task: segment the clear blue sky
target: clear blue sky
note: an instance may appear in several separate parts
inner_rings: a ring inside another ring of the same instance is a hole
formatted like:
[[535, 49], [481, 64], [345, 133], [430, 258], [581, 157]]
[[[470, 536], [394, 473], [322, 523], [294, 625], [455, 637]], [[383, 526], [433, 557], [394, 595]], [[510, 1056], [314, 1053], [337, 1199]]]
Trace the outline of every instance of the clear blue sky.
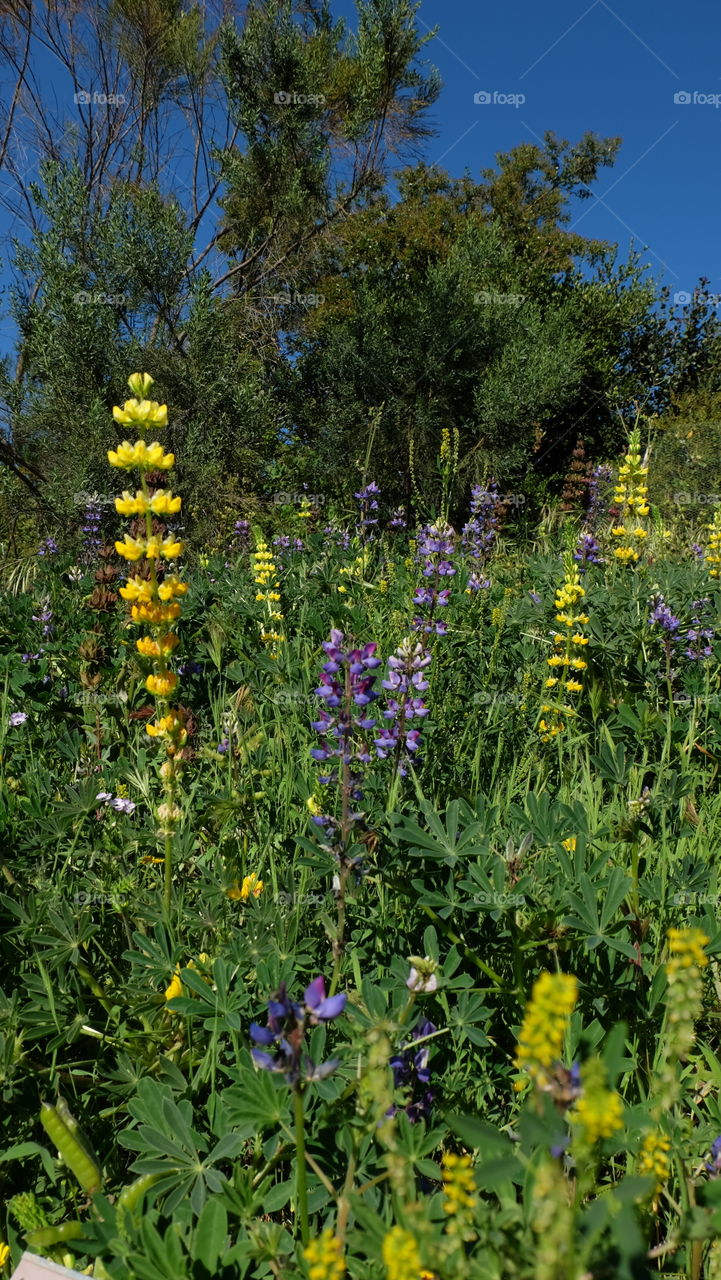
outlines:
[[[721, 105], [721, 7], [718, 0], [690, 0], [684, 5], [671, 0], [559, 0], [548, 6], [529, 0], [491, 4], [478, 0], [423, 0], [418, 16], [422, 30], [440, 29], [426, 48], [427, 57], [440, 69], [444, 87], [432, 115], [439, 134], [426, 144], [424, 158], [459, 177], [466, 169], [474, 177], [495, 162], [495, 156], [525, 140], [540, 140], [547, 129], [574, 142], [588, 129], [604, 136], [622, 136], [623, 145], [615, 168], [602, 170], [591, 200], [576, 203], [573, 225], [584, 234], [618, 243], [624, 259], [633, 241], [656, 278], [676, 292], [692, 292], [700, 275], [709, 276], [711, 292], [721, 295], [719, 236]], [[14, 337], [6, 293], [0, 300], [0, 352], [11, 350]], [[473, 102], [475, 93], [525, 96], [523, 104]], [[333, 0], [333, 13], [354, 20], [353, 0]], [[0, 240], [7, 242], [8, 218], [0, 215]], [[692, 101], [674, 102], [676, 94], [690, 95]]]

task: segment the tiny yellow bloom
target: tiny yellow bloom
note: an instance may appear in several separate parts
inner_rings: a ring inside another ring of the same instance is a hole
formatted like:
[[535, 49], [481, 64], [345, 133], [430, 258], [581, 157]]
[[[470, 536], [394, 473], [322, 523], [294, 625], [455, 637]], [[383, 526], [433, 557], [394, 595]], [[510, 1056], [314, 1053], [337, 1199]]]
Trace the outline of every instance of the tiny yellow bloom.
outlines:
[[176, 969], [170, 983], [163, 994], [166, 1002], [183, 994], [183, 987], [180, 978], [180, 967], [176, 965]]

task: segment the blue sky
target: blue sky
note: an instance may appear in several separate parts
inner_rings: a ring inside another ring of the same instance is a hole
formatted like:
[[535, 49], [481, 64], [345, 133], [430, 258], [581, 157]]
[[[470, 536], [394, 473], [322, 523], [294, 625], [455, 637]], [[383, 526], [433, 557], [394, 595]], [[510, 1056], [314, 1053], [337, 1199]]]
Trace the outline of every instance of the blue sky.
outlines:
[[[529, 0], [493, 5], [477, 0], [423, 0], [417, 16], [422, 31], [440, 28], [425, 53], [441, 72], [444, 87], [432, 115], [438, 134], [426, 144], [424, 158], [458, 176], [467, 170], [474, 177], [495, 163], [495, 155], [525, 141], [540, 141], [546, 129], [575, 142], [588, 129], [606, 137], [620, 135], [624, 142], [614, 169], [603, 169], [590, 200], [575, 203], [573, 226], [584, 234], [618, 243], [623, 259], [633, 242], [655, 277], [670, 286], [673, 294], [691, 294], [701, 274], [710, 277], [710, 291], [721, 296], [718, 230], [721, 181], [718, 169], [721, 129], [721, 75], [718, 59], [721, 31], [721, 8], [716, 0], [692, 0], [684, 6], [665, 0], [562, 0], [543, 6]], [[13, 332], [6, 295], [0, 299], [0, 352], [12, 349]], [[333, 0], [334, 14], [354, 20], [353, 0]], [[0, 240], [7, 241], [8, 219], [0, 214]], [[490, 103], [473, 102], [478, 92], [491, 96]], [[502, 100], [515, 94], [516, 104]]]

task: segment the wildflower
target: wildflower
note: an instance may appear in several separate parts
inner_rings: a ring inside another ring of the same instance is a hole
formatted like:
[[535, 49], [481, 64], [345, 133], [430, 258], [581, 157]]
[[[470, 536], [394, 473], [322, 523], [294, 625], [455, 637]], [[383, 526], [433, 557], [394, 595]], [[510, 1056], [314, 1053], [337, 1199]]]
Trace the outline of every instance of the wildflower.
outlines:
[[257, 1068], [285, 1074], [286, 1082], [296, 1087], [303, 1081], [309, 1082], [324, 1079], [333, 1072], [338, 1064], [335, 1058], [316, 1066], [304, 1052], [304, 1037], [308, 1027], [335, 1020], [343, 1011], [346, 1001], [344, 993], [326, 998], [324, 979], [320, 975], [306, 988], [303, 1006], [287, 998], [285, 983], [282, 983], [276, 996], [268, 1002], [268, 1024], [265, 1028], [256, 1023], [250, 1025], [250, 1035], [255, 1044], [274, 1049], [272, 1054], [256, 1048], [250, 1051]]
[[713, 656], [712, 641], [716, 637], [708, 615], [710, 607], [710, 601], [708, 596], [693, 602], [694, 615], [692, 619], [691, 627], [687, 629], [685, 638], [688, 643], [685, 654], [691, 661], [702, 661]]
[[437, 971], [437, 964], [428, 955], [423, 958], [412, 956], [410, 960], [411, 967], [409, 976], [406, 982], [407, 989], [415, 993], [430, 993], [436, 991], [438, 986]]
[[659, 1194], [670, 1176], [671, 1164], [669, 1154], [671, 1147], [670, 1139], [663, 1133], [659, 1131], [652, 1131], [645, 1136], [639, 1157], [637, 1171], [642, 1176], [651, 1176], [655, 1178], [654, 1194]]
[[721, 1135], [714, 1140], [711, 1149], [711, 1160], [706, 1162], [706, 1169], [712, 1177], [717, 1177], [721, 1171]]
[[0, 1269], [4, 1268], [10, 1257], [10, 1247], [5, 1243], [0, 1241]]
[[[585, 663], [581, 665], [572, 657], [573, 651], [572, 646], [582, 646], [588, 644], [588, 638], [577, 628], [588, 623], [589, 617], [583, 610], [575, 612], [586, 593], [581, 585], [580, 572], [569, 555], [565, 563], [565, 575], [563, 583], [557, 590], [555, 599], [556, 621], [564, 626], [565, 632], [553, 632], [552, 636], [556, 652], [545, 661], [555, 672], [562, 667], [572, 667], [576, 671], [583, 670]], [[568, 718], [577, 714], [574, 707], [565, 703], [544, 703], [541, 708], [542, 716], [537, 726], [543, 742], [548, 742], [564, 730]], [[576, 694], [582, 692], [583, 686], [576, 677], [561, 682], [566, 694]], [[546, 681], [546, 689], [555, 688], [559, 683], [559, 672]]]
[[575, 852], [577, 843], [577, 839], [574, 835], [562, 841], [562, 847], [568, 852]]
[[240, 900], [247, 901], [250, 897], [259, 898], [264, 889], [264, 882], [254, 873], [245, 877], [242, 882], [242, 886], [238, 888], [237, 884], [227, 892], [227, 896], [233, 900]]
[[110, 807], [116, 811], [131, 816], [135, 812], [136, 804], [132, 800], [118, 796], [108, 801]]
[[704, 558], [709, 569], [709, 577], [716, 579], [719, 577], [719, 566], [721, 562], [721, 504], [714, 508], [712, 521], [707, 527], [710, 533], [709, 546]]
[[648, 468], [641, 463], [639, 428], [635, 427], [630, 435], [628, 451], [620, 468], [614, 495], [615, 508], [621, 519], [611, 530], [611, 536], [625, 540], [614, 548], [614, 556], [622, 563], [636, 563], [640, 558], [640, 547], [634, 544], [643, 543], [648, 533], [641, 523], [641, 519], [649, 514], [647, 482]]
[[112, 466], [125, 469], [137, 469], [142, 472], [154, 470], [171, 470], [175, 464], [174, 454], [164, 452], [162, 446], [158, 441], [147, 445], [143, 440], [139, 440], [133, 445], [124, 440], [115, 450], [108, 451], [108, 460]]
[[174, 672], [166, 671], [162, 671], [157, 674], [152, 674], [148, 676], [145, 683], [148, 690], [154, 696], [160, 698], [167, 698], [174, 690], [178, 682], [178, 679]]
[[377, 524], [379, 518], [374, 513], [378, 511], [378, 503], [377, 499], [380, 495], [380, 489], [375, 481], [372, 481], [354, 495], [360, 504], [360, 525], [363, 530], [371, 528]]
[[[343, 650], [344, 633], [332, 628], [329, 641], [322, 643], [327, 660], [322, 669], [319, 685], [314, 692], [325, 703], [312, 727], [321, 735], [320, 746], [311, 749], [310, 755], [321, 763], [335, 758], [343, 762], [344, 781], [351, 787], [351, 797], [356, 801], [361, 798], [361, 768], [371, 762], [372, 756], [367, 734], [377, 723], [368, 713], [369, 705], [379, 697], [374, 685], [380, 661], [375, 655], [377, 646], [373, 641], [360, 649]], [[333, 768], [319, 779], [322, 784], [339, 782], [338, 770]], [[318, 814], [313, 819], [317, 825], [336, 826], [335, 819]], [[351, 822], [361, 815], [352, 814]]]
[[40, 545], [37, 552], [38, 556], [43, 557], [56, 554], [58, 553], [58, 544], [53, 538], [47, 537]]
[[461, 532], [461, 551], [473, 561], [484, 563], [489, 557], [497, 541], [499, 528], [504, 509], [495, 479], [491, 479], [486, 487], [474, 485], [471, 492], [470, 518]]
[[573, 556], [574, 561], [579, 564], [581, 572], [584, 572], [589, 564], [599, 564], [604, 563], [600, 554], [601, 549], [600, 545], [594, 536], [590, 533], [582, 533], [579, 538], [576, 549]]
[[8, 722], [11, 727], [18, 727], [24, 724], [28, 718], [28, 713], [19, 711], [11, 714]]
[[180, 978], [180, 966], [176, 966], [174, 974], [168, 987], [165, 989], [164, 996], [166, 1002], [183, 994], [183, 987]]
[[91, 497], [86, 504], [83, 520], [82, 531], [84, 535], [83, 546], [83, 560], [87, 563], [92, 562], [96, 557], [102, 545], [102, 541], [99, 534], [102, 518], [102, 507], [95, 497]]
[[406, 775], [405, 763], [416, 758], [420, 745], [420, 731], [414, 727], [409, 727], [408, 722], [425, 718], [429, 712], [422, 695], [426, 692], [429, 686], [425, 673], [432, 660], [431, 652], [408, 636], [388, 660], [388, 675], [381, 686], [390, 693], [383, 716], [387, 723], [374, 740], [378, 757], [384, 759], [393, 754], [395, 768], [401, 777]]
[[449, 1217], [463, 1216], [464, 1210], [473, 1209], [477, 1201], [475, 1180], [473, 1176], [471, 1160], [466, 1154], [462, 1156], [451, 1153], [444, 1153], [442, 1163], [443, 1167], [444, 1211]]
[[412, 1233], [399, 1226], [393, 1226], [385, 1236], [382, 1245], [382, 1257], [386, 1270], [386, 1280], [418, 1280], [422, 1265], [419, 1247]]
[[407, 528], [407, 524], [405, 508], [402, 506], [394, 510], [389, 521], [388, 526], [388, 530], [403, 530]]
[[613, 1090], [603, 1089], [588, 1090], [584, 1087], [584, 1093], [577, 1101], [571, 1117], [579, 1126], [587, 1143], [592, 1146], [598, 1140], [611, 1137], [615, 1132], [623, 1127], [623, 1103], [619, 1094]]
[[[394, 1088], [404, 1091], [403, 1109], [411, 1122], [415, 1123], [419, 1120], [427, 1120], [430, 1116], [434, 1093], [429, 1087], [431, 1076], [429, 1065], [430, 1047], [425, 1041], [436, 1032], [437, 1028], [429, 1020], [419, 1020], [411, 1034], [411, 1039], [405, 1043], [397, 1054], [390, 1059], [389, 1065], [392, 1071]], [[395, 1115], [399, 1108], [394, 1105], [389, 1108], [388, 1115]]]
[[578, 984], [575, 976], [559, 973], [543, 972], [534, 984], [520, 1033], [516, 1055], [516, 1065], [519, 1070], [526, 1072], [537, 1085], [542, 1086], [548, 1084], [550, 1067], [561, 1057], [567, 1027], [577, 999]]
[[223, 737], [223, 738], [220, 742], [216, 748], [217, 754], [224, 755], [228, 753], [230, 745], [229, 739], [227, 737]]
[[452, 578], [457, 572], [450, 559], [455, 549], [455, 534], [451, 526], [442, 521], [425, 527], [420, 531], [415, 558], [417, 564], [423, 560], [422, 577], [428, 581], [428, 585], [418, 585], [414, 597], [414, 603], [423, 606], [427, 612], [427, 618], [417, 617], [413, 620], [413, 630], [442, 635], [448, 631], [446, 621], [434, 619], [435, 609], [447, 607], [452, 588], [440, 586], [441, 581]]
[[303, 1255], [308, 1267], [309, 1280], [343, 1280], [346, 1270], [341, 1241], [335, 1236], [331, 1228], [325, 1228], [319, 1237], [310, 1241], [303, 1251]]
[[[255, 597], [256, 601], [265, 604], [265, 612], [270, 623], [281, 620], [283, 616], [282, 612], [274, 607], [280, 600], [278, 589], [277, 570], [273, 555], [265, 541], [260, 539], [252, 556], [255, 584], [260, 588]], [[286, 638], [272, 626], [267, 630], [264, 622], [261, 622], [261, 641], [269, 647], [269, 657], [278, 658], [278, 645]]]

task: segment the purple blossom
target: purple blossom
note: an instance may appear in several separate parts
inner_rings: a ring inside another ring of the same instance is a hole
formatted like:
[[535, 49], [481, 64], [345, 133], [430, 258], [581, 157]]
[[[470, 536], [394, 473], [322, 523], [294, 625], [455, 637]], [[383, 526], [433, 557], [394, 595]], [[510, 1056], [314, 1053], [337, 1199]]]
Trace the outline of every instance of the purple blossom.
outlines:
[[113, 797], [108, 803], [111, 808], [118, 812], [131, 816], [135, 811], [136, 807], [136, 803], [127, 798], [119, 797]]
[[95, 498], [90, 498], [85, 509], [82, 531], [84, 535], [82, 559], [87, 563], [95, 559], [102, 545], [102, 540], [99, 535], [102, 519], [102, 506]]
[[37, 615], [32, 615], [32, 621], [42, 624], [43, 628], [43, 637], [50, 638], [54, 634], [53, 615], [48, 601], [43, 603], [40, 613]]
[[706, 1169], [712, 1177], [718, 1177], [721, 1172], [721, 1136], [715, 1139], [712, 1145], [710, 1154], [712, 1158], [706, 1164]]
[[339, 1065], [335, 1058], [316, 1066], [305, 1052], [304, 1041], [307, 1029], [332, 1021], [342, 1014], [346, 1003], [346, 995], [341, 993], [330, 997], [326, 997], [324, 977], [319, 976], [305, 989], [303, 1006], [288, 999], [285, 983], [281, 985], [275, 997], [268, 1002], [268, 1020], [266, 1028], [255, 1022], [250, 1025], [250, 1036], [256, 1045], [262, 1045], [263, 1049], [253, 1048], [251, 1054], [256, 1065], [261, 1069], [284, 1074], [287, 1083], [299, 1090], [305, 1083], [325, 1079]]
[[[432, 1090], [428, 1088], [431, 1077], [429, 1065], [430, 1049], [428, 1044], [417, 1045], [419, 1041], [431, 1036], [437, 1029], [429, 1020], [420, 1020], [412, 1032], [412, 1037], [390, 1061], [395, 1088], [403, 1090], [405, 1096], [402, 1108], [412, 1123], [429, 1117], [434, 1095]], [[388, 1115], [395, 1115], [399, 1107], [394, 1105], [388, 1110]]]
[[202, 673], [203, 668], [201, 663], [190, 660], [180, 664], [177, 669], [177, 674], [180, 676], [188, 676]]
[[708, 615], [710, 608], [710, 599], [706, 597], [693, 602], [694, 614], [690, 628], [686, 631], [685, 638], [688, 643], [684, 652], [691, 661], [702, 661], [713, 656], [712, 643], [716, 637]]
[[375, 481], [372, 481], [354, 495], [360, 504], [360, 524], [362, 531], [371, 528], [378, 523], [378, 503], [377, 499], [380, 495], [380, 489]]
[[455, 533], [449, 525], [440, 523], [425, 526], [420, 530], [416, 554], [416, 563], [422, 563], [421, 576], [429, 581], [425, 584], [421, 583], [416, 589], [413, 602], [427, 609], [427, 617], [416, 617], [413, 621], [413, 630], [442, 635], [447, 631], [447, 624], [434, 618], [436, 609], [446, 607], [450, 601], [451, 587], [440, 587], [441, 580], [452, 578], [456, 572], [451, 560], [455, 550]]
[[18, 727], [24, 724], [28, 718], [28, 714], [22, 711], [11, 713], [8, 724], [12, 727]]
[[600, 554], [601, 549], [597, 539], [590, 533], [582, 533], [579, 538], [576, 549], [573, 556], [574, 561], [581, 566], [581, 572], [584, 572], [589, 564], [597, 564], [604, 563]]
[[406, 776], [406, 763], [415, 757], [420, 745], [420, 730], [407, 722], [414, 720], [423, 719], [430, 713], [422, 697], [430, 685], [424, 675], [432, 660], [431, 652], [412, 637], [407, 637], [388, 660], [388, 673], [381, 686], [390, 694], [383, 716], [387, 723], [378, 733], [375, 739], [376, 754], [382, 759], [394, 757], [394, 769], [402, 776]]
[[649, 615], [648, 623], [652, 626], [658, 625], [671, 636], [675, 636], [681, 626], [680, 621], [671, 611], [661, 594], [657, 593], [651, 600], [653, 607]]
[[229, 739], [226, 737], [224, 737], [217, 746], [216, 750], [218, 755], [223, 755], [227, 754], [230, 746]]
[[388, 526], [389, 530], [403, 530], [407, 528], [407, 523], [405, 509], [402, 506], [394, 510], [389, 521]]
[[590, 531], [596, 530], [608, 511], [613, 474], [612, 468], [607, 464], [600, 464], [593, 468], [589, 481], [588, 490], [589, 500], [585, 518], [585, 523]]
[[471, 493], [471, 518], [462, 530], [461, 541], [461, 548], [465, 555], [473, 560], [483, 562], [488, 558], [498, 537], [498, 531], [503, 504], [499, 496], [497, 482], [492, 478], [487, 488], [477, 485], [473, 486]]
[[[377, 645], [373, 641], [360, 648], [345, 650], [343, 632], [332, 628], [329, 641], [322, 643], [327, 660], [322, 668], [318, 686], [314, 691], [324, 704], [312, 726], [320, 735], [320, 745], [310, 749], [311, 757], [319, 762], [335, 759], [341, 762], [343, 785], [350, 788], [350, 797], [355, 800], [363, 798], [360, 786], [362, 770], [373, 758], [367, 732], [375, 727], [376, 721], [366, 710], [379, 696], [375, 687], [376, 673], [382, 662], [375, 655]], [[339, 777], [337, 767], [333, 767], [320, 778], [321, 783], [337, 782]], [[327, 815], [317, 815], [314, 820], [317, 825], [335, 828], [336, 822]], [[348, 815], [348, 822], [357, 820], [361, 815], [354, 813]]]
[[58, 553], [58, 546], [55, 540], [49, 537], [42, 541], [38, 549], [37, 554], [38, 556], [43, 557], [56, 554]]

